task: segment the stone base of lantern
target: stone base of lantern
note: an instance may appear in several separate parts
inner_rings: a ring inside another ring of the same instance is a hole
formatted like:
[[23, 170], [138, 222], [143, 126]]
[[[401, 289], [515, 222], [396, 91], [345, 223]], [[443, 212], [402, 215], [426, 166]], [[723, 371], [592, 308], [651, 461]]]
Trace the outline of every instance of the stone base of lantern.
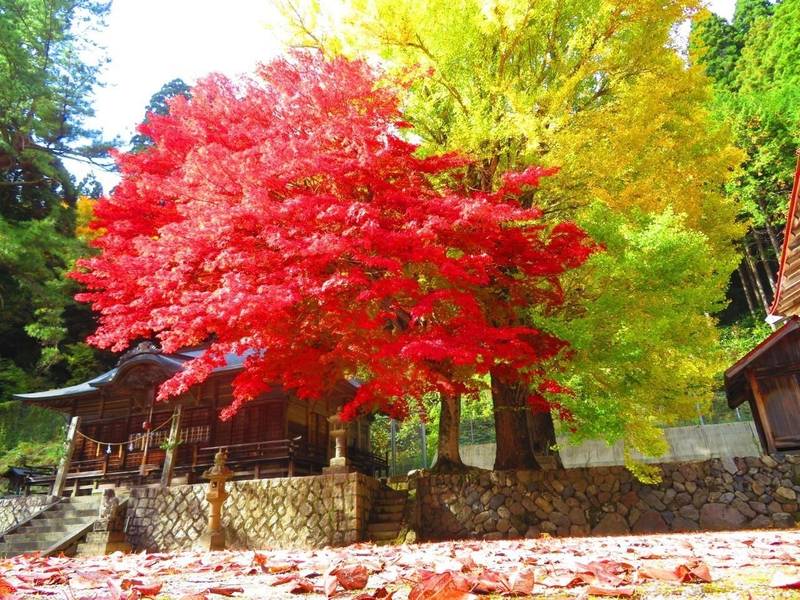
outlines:
[[214, 551], [225, 550], [226, 546], [224, 529], [212, 532], [207, 532], [202, 535], [193, 546], [193, 549], [199, 551]]
[[349, 462], [346, 457], [335, 457], [330, 459], [329, 466], [322, 469], [323, 474], [338, 474], [355, 472], [356, 470]]

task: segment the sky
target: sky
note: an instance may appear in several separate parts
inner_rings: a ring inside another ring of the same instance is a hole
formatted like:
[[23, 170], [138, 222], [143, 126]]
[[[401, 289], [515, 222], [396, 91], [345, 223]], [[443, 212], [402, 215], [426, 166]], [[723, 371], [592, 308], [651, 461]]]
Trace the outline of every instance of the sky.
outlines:
[[[282, 50], [273, 27], [281, 21], [273, 0], [114, 0], [106, 28], [98, 34], [97, 41], [105, 50], [110, 61], [102, 73], [95, 96], [95, 116], [87, 124], [102, 131], [106, 138], [120, 137], [124, 142], [130, 139], [136, 125], [144, 118], [144, 111], [151, 97], [165, 83], [179, 77], [190, 84], [211, 72], [220, 72], [231, 76], [252, 71], [257, 62], [266, 62]], [[118, 176], [71, 160], [68, 167], [80, 178], [91, 170], [108, 191], [118, 180]], [[709, 0], [708, 5], [713, 11], [728, 19], [732, 17], [735, 0]]]

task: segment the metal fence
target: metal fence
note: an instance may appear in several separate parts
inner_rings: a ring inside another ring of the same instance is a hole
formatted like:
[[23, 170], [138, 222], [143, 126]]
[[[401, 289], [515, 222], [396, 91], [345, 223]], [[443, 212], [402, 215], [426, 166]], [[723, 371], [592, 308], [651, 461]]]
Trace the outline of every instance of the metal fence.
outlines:
[[[414, 469], [429, 468], [436, 460], [436, 424], [418, 422], [402, 423], [380, 416], [373, 423], [373, 451], [380, 455], [386, 455], [391, 475], [405, 474]], [[744, 405], [736, 410], [731, 410], [727, 406], [724, 394], [716, 394], [709, 409], [702, 412], [698, 409], [697, 413], [673, 425], [674, 428], [739, 422], [743, 423], [751, 421], [752, 417], [748, 406]], [[482, 446], [496, 443], [495, 427], [493, 416], [461, 420], [459, 440], [463, 456], [471, 456], [470, 446]]]

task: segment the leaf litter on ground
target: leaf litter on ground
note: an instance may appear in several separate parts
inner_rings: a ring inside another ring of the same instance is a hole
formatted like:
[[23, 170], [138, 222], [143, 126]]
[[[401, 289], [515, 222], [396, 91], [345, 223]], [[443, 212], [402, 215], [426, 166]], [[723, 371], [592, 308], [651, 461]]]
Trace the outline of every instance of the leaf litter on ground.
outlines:
[[[660, 596], [678, 595], [689, 586], [731, 583], [728, 587], [760, 599], [800, 588], [800, 530], [784, 530], [582, 538], [549, 538], [496, 541], [469, 540], [396, 546], [357, 545], [313, 550], [266, 549], [255, 551], [194, 552], [116, 554], [92, 558], [46, 557], [34, 553], [0, 560], [0, 599], [67, 598], [71, 600], [202, 600], [308, 597], [368, 600], [472, 600], [490, 595], [506, 597], [555, 596], [647, 597], [647, 590], [658, 588]], [[761, 584], [741, 580], [743, 573], [759, 571]]]

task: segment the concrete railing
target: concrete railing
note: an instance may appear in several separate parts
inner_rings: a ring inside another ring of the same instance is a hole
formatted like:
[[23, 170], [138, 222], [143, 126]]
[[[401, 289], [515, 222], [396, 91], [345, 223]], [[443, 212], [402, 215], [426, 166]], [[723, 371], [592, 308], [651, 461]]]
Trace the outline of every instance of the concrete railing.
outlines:
[[[655, 462], [659, 463], [704, 460], [713, 458], [759, 456], [762, 452], [753, 421], [744, 421], [731, 423], [665, 428], [665, 434], [671, 449], [662, 457], [642, 459], [646, 462]], [[602, 441], [593, 440], [570, 446], [566, 438], [559, 438], [560, 454], [563, 464], [567, 468], [624, 465], [622, 442], [610, 446]], [[468, 445], [460, 447], [461, 456], [466, 464], [483, 468], [492, 469], [495, 456], [495, 443], [490, 444]]]

